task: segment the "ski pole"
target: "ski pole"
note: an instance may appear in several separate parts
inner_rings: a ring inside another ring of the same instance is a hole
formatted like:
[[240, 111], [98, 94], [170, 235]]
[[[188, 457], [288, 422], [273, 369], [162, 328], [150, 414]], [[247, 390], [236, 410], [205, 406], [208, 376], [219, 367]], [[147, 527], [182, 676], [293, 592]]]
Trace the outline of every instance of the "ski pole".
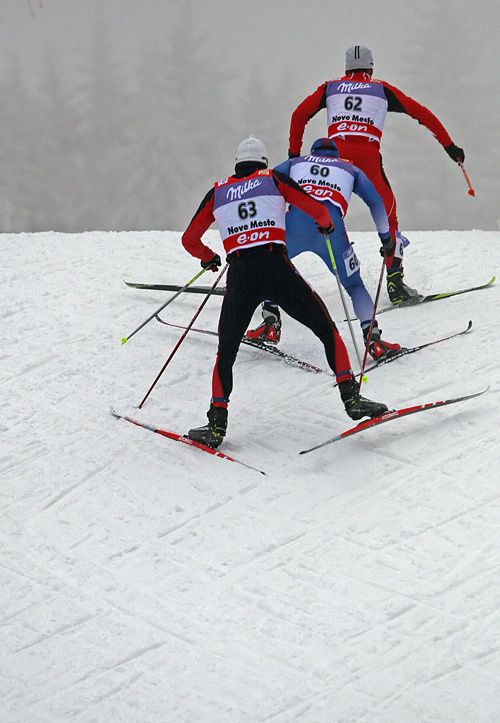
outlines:
[[327, 231], [324, 231], [325, 239], [331, 262], [334, 273], [336, 279], [345, 314], [349, 327], [358, 362], [361, 369], [361, 359], [355, 338], [350, 318], [350, 314], [347, 309], [345, 299], [340, 281], [338, 275], [337, 268], [329, 236]]
[[127, 337], [122, 337], [121, 341], [122, 345], [128, 342], [129, 339], [131, 338], [141, 329], [148, 323], [161, 311], [168, 305], [173, 301], [203, 274], [207, 270], [203, 268], [200, 272], [199, 272], [178, 291], [172, 296], [158, 309], [149, 317]]
[[471, 184], [468, 174], [463, 164], [459, 162], [458, 166], [459, 165], [461, 169], [468, 187], [468, 194], [474, 197], [475, 197], [475, 191]]
[[138, 406], [139, 410], [141, 408], [162, 375], [164, 371], [177, 351], [210, 297], [226, 271], [228, 265], [227, 262], [209, 290], [195, 314], [169, 356], [147, 392]]
[[367, 359], [369, 345], [375, 321], [376, 314], [384, 273], [386, 261], [386, 256], [384, 255], [377, 288], [374, 304], [373, 312], [368, 332], [365, 343], [365, 347], [362, 366], [361, 367], [359, 385], [360, 389], [363, 381], [367, 381], [366, 375], [364, 377], [364, 372]]

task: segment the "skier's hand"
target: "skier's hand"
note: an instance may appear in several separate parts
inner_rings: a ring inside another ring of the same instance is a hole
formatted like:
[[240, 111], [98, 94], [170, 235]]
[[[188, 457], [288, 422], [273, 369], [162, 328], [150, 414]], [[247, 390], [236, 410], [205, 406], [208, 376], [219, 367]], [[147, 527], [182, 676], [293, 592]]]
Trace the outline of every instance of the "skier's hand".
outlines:
[[457, 146], [453, 143], [445, 147], [445, 150], [452, 160], [459, 164], [463, 164], [465, 159], [465, 154], [462, 148]]
[[333, 221], [330, 221], [330, 224], [326, 227], [319, 225], [321, 224], [316, 224], [317, 228], [321, 233], [328, 234], [332, 233], [334, 230], [334, 226]]
[[300, 156], [300, 153], [295, 153], [290, 150], [288, 152], [288, 157], [289, 159], [296, 158]]
[[394, 239], [388, 234], [384, 235], [380, 234], [379, 235], [382, 245], [380, 248], [380, 252], [381, 256], [387, 259], [393, 257], [395, 249], [396, 243]]
[[218, 271], [219, 268], [222, 264], [221, 258], [218, 254], [214, 254], [212, 258], [207, 261], [201, 261], [201, 266], [205, 269], [210, 270], [214, 272]]

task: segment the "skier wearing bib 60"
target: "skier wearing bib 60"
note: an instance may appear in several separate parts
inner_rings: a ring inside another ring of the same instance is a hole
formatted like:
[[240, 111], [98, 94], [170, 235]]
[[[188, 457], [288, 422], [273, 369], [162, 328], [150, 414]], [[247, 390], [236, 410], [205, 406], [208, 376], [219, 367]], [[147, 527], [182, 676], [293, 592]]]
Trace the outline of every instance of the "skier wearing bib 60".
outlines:
[[346, 347], [322, 300], [312, 289], [289, 261], [286, 250], [285, 229], [286, 203], [296, 206], [312, 217], [325, 232], [331, 230], [331, 219], [325, 206], [308, 195], [289, 177], [279, 172], [268, 169], [267, 153], [261, 141], [251, 137], [241, 143], [237, 149], [234, 175], [216, 183], [205, 197], [182, 237], [182, 242], [187, 251], [201, 260], [202, 267], [216, 271], [221, 264], [221, 257], [201, 242], [201, 236], [215, 220], [219, 228], [229, 264], [226, 288], [219, 320], [219, 346], [212, 377], [212, 395], [207, 425], [188, 431], [189, 438], [217, 448], [226, 435], [229, 398], [233, 384], [232, 370], [241, 340], [256, 307], [265, 299], [272, 298], [290, 315], [309, 328], [323, 342], [329, 367], [334, 371], [346, 412], [353, 419], [377, 416], [387, 411], [386, 405], [363, 398], [359, 393], [359, 386], [353, 375]]
[[[383, 246], [391, 245], [388, 220], [383, 201], [366, 175], [350, 162], [340, 158], [335, 142], [328, 138], [320, 138], [313, 143], [309, 155], [291, 159], [277, 166], [275, 170], [289, 175], [309, 195], [321, 201], [328, 210], [334, 229], [329, 235], [339, 279], [350, 296], [370, 354], [375, 360], [379, 360], [393, 351], [400, 349], [400, 345], [384, 341], [375, 320], [369, 340], [368, 335], [374, 308], [374, 304], [361, 278], [359, 262], [347, 235], [343, 219], [346, 214], [351, 194], [356, 193], [368, 206]], [[325, 263], [331, 272], [335, 274], [324, 234], [320, 232], [312, 219], [297, 208], [291, 207], [286, 216], [287, 251], [290, 259], [305, 251], [310, 251], [318, 255]], [[258, 328], [247, 332], [249, 338], [275, 343], [279, 341], [281, 324], [280, 313], [276, 304], [268, 300], [264, 302], [262, 313], [264, 321]]]
[[346, 50], [346, 68], [344, 77], [324, 82], [293, 111], [290, 125], [289, 158], [299, 157], [306, 124], [320, 109], [327, 108], [328, 136], [336, 141], [340, 157], [348, 159], [364, 172], [372, 182], [383, 200], [389, 220], [390, 233], [394, 243], [387, 258], [387, 289], [392, 304], [409, 303], [419, 295], [417, 291], [408, 287], [403, 281], [403, 249], [409, 241], [399, 232], [395, 197], [383, 168], [380, 145], [387, 112], [404, 113], [412, 117], [431, 131], [453, 161], [462, 164], [465, 158], [464, 151], [453, 143], [446, 129], [433, 113], [397, 88], [384, 81], [372, 79], [373, 57], [370, 49], [357, 45]]

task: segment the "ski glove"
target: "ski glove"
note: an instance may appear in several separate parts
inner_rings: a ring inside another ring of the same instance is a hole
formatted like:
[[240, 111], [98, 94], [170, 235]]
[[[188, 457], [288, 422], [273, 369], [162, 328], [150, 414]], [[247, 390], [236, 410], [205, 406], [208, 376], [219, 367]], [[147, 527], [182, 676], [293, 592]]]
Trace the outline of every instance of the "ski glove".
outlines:
[[381, 256], [387, 259], [393, 257], [396, 245], [395, 240], [391, 238], [390, 234], [384, 235], [379, 235], [382, 245], [380, 248], [380, 252]]
[[201, 265], [204, 269], [209, 270], [216, 272], [222, 264], [221, 258], [218, 254], [214, 254], [210, 260], [206, 261], [201, 261]]
[[457, 146], [453, 143], [445, 147], [445, 150], [452, 160], [460, 164], [464, 163], [465, 155], [463, 149]]
[[316, 224], [318, 230], [323, 233], [326, 234], [332, 233], [334, 230], [334, 226], [333, 221], [330, 221], [329, 227], [325, 227], [318, 224]]

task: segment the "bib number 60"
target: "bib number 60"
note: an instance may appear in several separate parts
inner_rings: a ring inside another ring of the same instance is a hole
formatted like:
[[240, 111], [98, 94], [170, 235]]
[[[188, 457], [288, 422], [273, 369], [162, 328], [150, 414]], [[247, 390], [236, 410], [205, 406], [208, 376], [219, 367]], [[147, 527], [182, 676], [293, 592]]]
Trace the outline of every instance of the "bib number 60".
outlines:
[[350, 247], [343, 252], [344, 266], [345, 264], [346, 273], [348, 277], [357, 272], [360, 267], [360, 263], [356, 255], [352, 246], [348, 246]]

